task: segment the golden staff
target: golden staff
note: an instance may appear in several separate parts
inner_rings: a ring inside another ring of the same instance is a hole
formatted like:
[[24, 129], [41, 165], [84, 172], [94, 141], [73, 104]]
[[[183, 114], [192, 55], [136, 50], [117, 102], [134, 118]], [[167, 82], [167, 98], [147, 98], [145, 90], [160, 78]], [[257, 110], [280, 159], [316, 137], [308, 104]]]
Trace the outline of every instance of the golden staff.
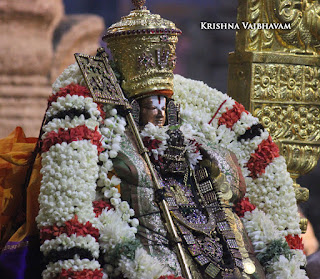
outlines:
[[[110, 65], [104, 48], [98, 48], [96, 56], [92, 56], [76, 53], [75, 57], [94, 100], [97, 102], [116, 105], [123, 107], [126, 113], [126, 118], [134, 136], [138, 147], [139, 152], [143, 157], [149, 168], [156, 191], [160, 191], [163, 189], [158, 180], [153, 167], [142, 140], [138, 129], [131, 112], [131, 106], [125, 97], [121, 88]], [[163, 199], [159, 203], [160, 209], [165, 220], [167, 230], [170, 236], [177, 248], [177, 255], [183, 276], [187, 279], [192, 279], [192, 276], [188, 267], [185, 254], [182, 245], [182, 241], [178, 234], [171, 215], [167, 202]]]

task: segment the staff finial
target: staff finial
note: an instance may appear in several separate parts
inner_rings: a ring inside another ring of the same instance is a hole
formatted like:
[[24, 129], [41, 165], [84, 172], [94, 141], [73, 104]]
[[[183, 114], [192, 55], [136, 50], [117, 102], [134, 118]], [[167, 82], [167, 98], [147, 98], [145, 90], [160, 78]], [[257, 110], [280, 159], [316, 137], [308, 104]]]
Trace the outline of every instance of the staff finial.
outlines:
[[137, 10], [142, 10], [146, 2], [146, 0], [132, 0], [133, 5], [134, 5]]

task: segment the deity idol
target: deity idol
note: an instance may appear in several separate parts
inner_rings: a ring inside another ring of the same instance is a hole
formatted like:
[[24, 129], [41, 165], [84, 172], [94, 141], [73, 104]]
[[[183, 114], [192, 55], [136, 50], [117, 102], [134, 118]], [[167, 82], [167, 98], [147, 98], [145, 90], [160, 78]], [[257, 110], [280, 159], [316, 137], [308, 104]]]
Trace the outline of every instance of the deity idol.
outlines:
[[[240, 105], [229, 97], [199, 82], [172, 75], [176, 61], [175, 45], [181, 32], [173, 23], [151, 13], [143, 5], [143, 1], [133, 1], [137, 9], [109, 28], [104, 38], [113, 56], [113, 68], [119, 78], [119, 82], [132, 107], [132, 113], [144, 145], [142, 151], [123, 117], [130, 112], [111, 103], [103, 104], [95, 101], [90, 83], [111, 93], [116, 89], [107, 82], [116, 78], [107, 71], [88, 66], [86, 74], [77, 64], [72, 65], [61, 74], [53, 85], [53, 93], [50, 97], [39, 145], [41, 152], [41, 178], [38, 171], [39, 155], [29, 182], [34, 186], [41, 180], [37, 225], [40, 232], [40, 250], [44, 258], [43, 278], [142, 278], [147, 279], [184, 278], [188, 279], [235, 278], [306, 278], [305, 273], [300, 267], [304, 264], [304, 256], [297, 246], [300, 241], [299, 219], [291, 180], [284, 161], [270, 137], [257, 120]], [[3, 265], [17, 252], [9, 241], [1, 257]], [[146, 151], [149, 157], [151, 166], [140, 155]], [[25, 254], [15, 260], [29, 262]], [[155, 179], [161, 186], [159, 190], [154, 188]], [[106, 55], [100, 48], [98, 56]], [[181, 102], [181, 106], [175, 103], [173, 97]], [[20, 237], [19, 242], [25, 243], [26, 238]]]

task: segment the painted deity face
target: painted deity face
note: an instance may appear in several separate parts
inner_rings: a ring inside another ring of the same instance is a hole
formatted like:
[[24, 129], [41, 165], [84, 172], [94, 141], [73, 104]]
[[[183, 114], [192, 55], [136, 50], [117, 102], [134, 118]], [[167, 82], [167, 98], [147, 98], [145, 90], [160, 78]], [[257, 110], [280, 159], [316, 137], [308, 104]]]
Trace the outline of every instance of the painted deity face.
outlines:
[[155, 125], [156, 126], [162, 126], [165, 124], [166, 116], [166, 98], [163, 96], [157, 95], [159, 96], [151, 96], [144, 98], [140, 100], [140, 122], [141, 126], [145, 126], [149, 122]]

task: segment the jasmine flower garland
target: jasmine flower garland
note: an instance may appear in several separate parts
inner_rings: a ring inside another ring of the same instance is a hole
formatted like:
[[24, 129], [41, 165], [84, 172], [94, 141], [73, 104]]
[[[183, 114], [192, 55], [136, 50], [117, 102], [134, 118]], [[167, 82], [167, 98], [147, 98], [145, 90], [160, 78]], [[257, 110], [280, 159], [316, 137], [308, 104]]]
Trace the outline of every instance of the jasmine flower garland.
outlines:
[[[53, 94], [49, 99], [49, 108], [47, 112], [47, 122], [43, 128], [42, 145], [43, 166], [41, 171], [43, 175], [41, 190], [39, 197], [40, 209], [37, 219], [42, 241], [41, 250], [49, 263], [42, 274], [44, 278], [84, 278], [116, 277], [122, 274], [130, 274], [130, 278], [156, 278], [166, 274], [163, 266], [156, 260], [152, 258], [141, 248], [135, 236], [139, 222], [134, 216], [134, 212], [126, 201], [121, 201], [121, 196], [116, 186], [122, 181], [113, 173], [112, 158], [116, 157], [120, 148], [120, 142], [125, 130], [126, 121], [121, 117], [117, 115], [117, 111], [111, 106], [103, 107], [94, 103], [87, 89], [80, 85], [84, 83], [77, 64], [69, 66], [53, 85]], [[104, 273], [102, 273], [98, 262], [99, 250], [104, 254], [106, 262]], [[127, 255], [120, 255], [116, 261], [110, 257], [114, 251], [128, 251]], [[148, 269], [141, 268], [142, 263], [153, 262], [152, 268]], [[93, 205], [100, 207], [94, 210]], [[126, 261], [125, 265], [119, 264]]]
[[69, 249], [77, 247], [78, 248], [88, 249], [92, 255], [93, 257], [98, 258], [99, 256], [99, 245], [96, 241], [95, 238], [90, 235], [82, 236], [77, 236], [74, 234], [70, 236], [66, 234], [61, 234], [61, 235], [51, 240], [45, 240], [40, 249], [44, 256], [47, 256], [51, 250], [59, 251], [63, 251], [65, 249]]
[[[42, 146], [42, 167], [41, 172], [43, 176], [39, 196], [39, 213], [36, 219], [40, 230], [42, 244], [40, 249], [49, 262], [42, 274], [43, 278], [66, 278], [79, 272], [89, 279], [91, 275], [99, 279], [103, 277], [98, 260], [99, 254], [99, 247], [97, 236], [98, 229], [94, 224], [95, 216], [92, 203], [95, 198], [96, 181], [98, 177], [98, 155], [102, 150], [100, 141], [102, 136], [99, 132], [99, 123], [98, 118], [100, 113], [96, 105], [90, 105], [91, 101], [82, 101], [89, 106], [83, 108], [92, 116], [87, 120], [81, 115], [72, 119], [66, 114], [73, 105], [80, 103], [74, 100], [83, 98], [68, 95], [63, 97], [58, 97], [55, 101], [51, 101], [47, 116], [53, 118], [43, 127]], [[67, 84], [67, 90], [75, 92], [83, 88]], [[53, 115], [66, 111], [65, 119], [55, 119]]]
[[88, 128], [92, 130], [94, 130], [97, 125], [99, 125], [98, 121], [93, 119], [86, 119], [82, 114], [81, 116], [77, 116], [71, 119], [68, 115], [63, 119], [54, 119], [48, 123], [43, 126], [43, 130], [44, 134], [43, 133], [42, 139], [45, 139], [47, 134], [48, 133], [52, 131], [57, 132], [61, 129], [68, 129], [73, 128], [84, 125]]
[[[42, 275], [43, 279], [47, 279], [56, 278], [61, 274], [63, 270], [67, 270], [82, 271], [84, 270], [89, 271], [94, 271], [99, 270], [100, 266], [98, 262], [96, 261], [91, 261], [87, 259], [80, 259], [75, 257], [74, 259], [71, 259], [63, 261], [59, 261], [54, 263], [50, 263], [48, 264], [46, 269], [43, 273]], [[102, 278], [98, 273], [96, 278]], [[95, 278], [93, 277], [84, 277], [87, 278]], [[63, 278], [67, 278], [69, 277], [65, 277]]]
[[100, 112], [97, 108], [97, 103], [94, 102], [92, 98], [85, 98], [84, 96], [72, 95], [74, 96], [68, 95], [65, 97], [58, 97], [56, 102], [53, 102], [49, 108], [46, 113], [46, 116], [50, 118], [56, 115], [60, 112], [65, 112], [71, 109], [78, 110], [82, 110], [88, 112], [91, 119], [96, 120], [100, 117]]
[[[300, 233], [298, 212], [293, 187], [293, 183], [287, 170], [284, 158], [279, 155], [267, 132], [259, 125], [257, 119], [249, 113], [239, 104], [232, 100], [229, 96], [209, 87], [202, 82], [192, 80], [176, 75], [174, 81], [175, 99], [181, 103], [181, 113], [184, 121], [193, 124], [195, 128], [204, 134], [207, 139], [228, 149], [236, 154], [247, 184], [247, 191], [246, 196], [258, 208], [254, 211], [246, 213], [243, 219], [244, 224], [257, 253], [265, 251], [269, 244], [291, 234], [296, 236]], [[287, 258], [284, 254], [267, 263], [266, 268], [268, 278], [307, 278], [303, 270], [297, 271], [300, 267], [305, 265], [305, 256]], [[295, 255], [301, 251], [290, 249], [291, 253]], [[246, 132], [252, 128], [256, 129], [251, 134]], [[279, 264], [280, 258], [283, 263], [286, 259], [286, 265]], [[286, 274], [286, 276], [278, 277], [278, 274]]]
[[41, 183], [41, 188], [39, 198], [40, 208], [37, 220], [39, 226], [45, 226], [57, 224], [59, 227], [65, 222], [73, 218], [76, 213], [81, 222], [86, 222], [94, 217], [91, 203], [95, 196], [95, 181], [97, 177], [97, 148], [88, 141], [80, 141], [82, 142], [68, 144], [64, 142], [61, 145], [57, 144], [51, 147], [49, 151], [42, 154], [43, 159], [41, 173], [43, 176]]

